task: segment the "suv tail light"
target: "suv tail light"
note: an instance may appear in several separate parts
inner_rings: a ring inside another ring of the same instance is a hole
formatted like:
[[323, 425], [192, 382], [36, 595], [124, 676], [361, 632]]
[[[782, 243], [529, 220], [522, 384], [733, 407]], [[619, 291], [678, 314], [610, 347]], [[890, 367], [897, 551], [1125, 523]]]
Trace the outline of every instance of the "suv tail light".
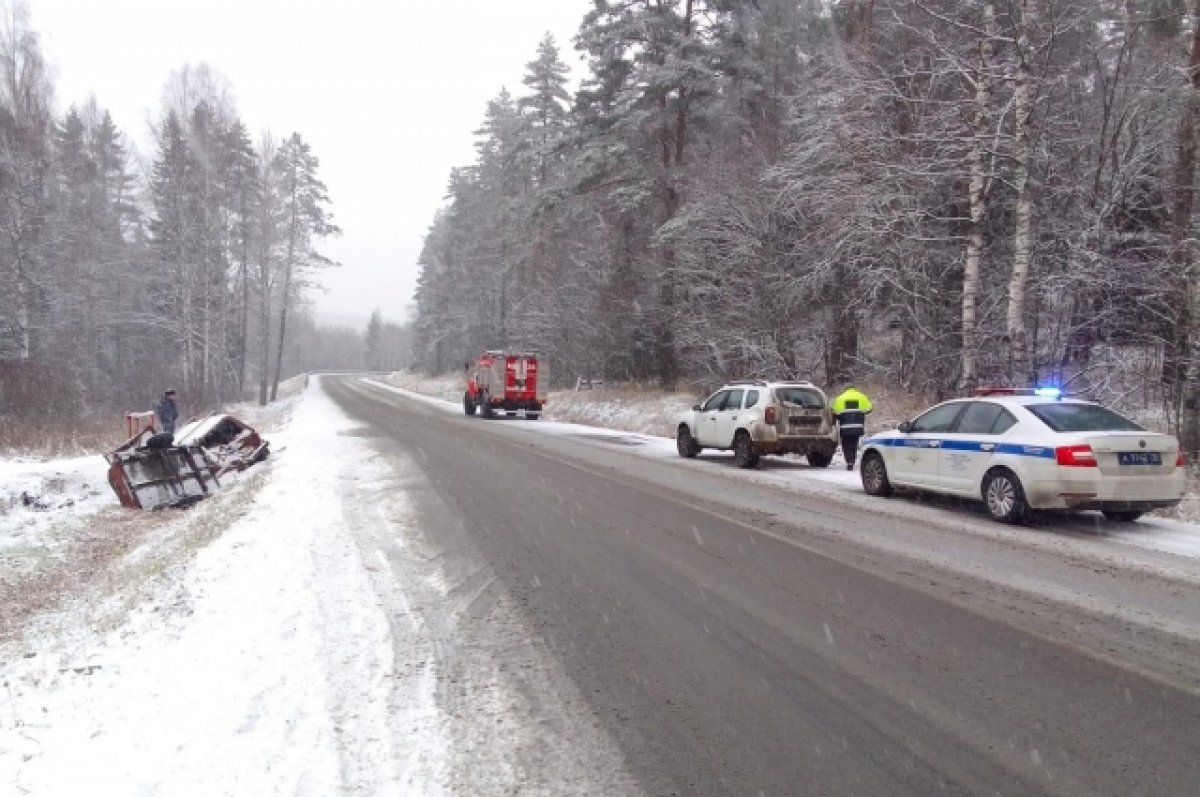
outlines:
[[764, 416], [765, 422], [769, 425], [775, 425], [778, 421], [778, 414], [777, 409], [774, 405], [766, 407]]
[[1069, 467], [1097, 467], [1096, 457], [1090, 446], [1084, 445], [1063, 446], [1055, 448], [1056, 461], [1058, 465]]
[[1186, 455], [1184, 451], [1181, 446], [1178, 452], [1176, 461], [1175, 463], [1175, 467], [1180, 468], [1186, 467], [1187, 463]]

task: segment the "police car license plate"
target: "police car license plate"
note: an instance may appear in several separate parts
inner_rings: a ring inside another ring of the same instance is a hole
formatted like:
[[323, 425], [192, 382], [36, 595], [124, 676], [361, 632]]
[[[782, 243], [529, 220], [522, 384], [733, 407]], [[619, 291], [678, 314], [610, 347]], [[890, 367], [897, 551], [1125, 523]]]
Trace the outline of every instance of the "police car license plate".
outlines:
[[1120, 465], [1151, 465], [1155, 466], [1162, 465], [1161, 454], [1157, 452], [1118, 452], [1118, 461]]

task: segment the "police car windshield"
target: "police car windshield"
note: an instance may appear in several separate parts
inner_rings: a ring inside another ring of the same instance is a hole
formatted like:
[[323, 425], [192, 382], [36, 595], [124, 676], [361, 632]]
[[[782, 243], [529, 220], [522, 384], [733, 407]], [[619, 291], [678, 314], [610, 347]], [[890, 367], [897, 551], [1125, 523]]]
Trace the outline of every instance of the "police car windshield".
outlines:
[[824, 409], [824, 402], [821, 394], [814, 390], [796, 387], [779, 387], [774, 390], [781, 403], [798, 406], [809, 409]]
[[1027, 409], [1055, 432], [1145, 431], [1141, 426], [1106, 408], [1091, 404], [1047, 403], [1026, 405]]

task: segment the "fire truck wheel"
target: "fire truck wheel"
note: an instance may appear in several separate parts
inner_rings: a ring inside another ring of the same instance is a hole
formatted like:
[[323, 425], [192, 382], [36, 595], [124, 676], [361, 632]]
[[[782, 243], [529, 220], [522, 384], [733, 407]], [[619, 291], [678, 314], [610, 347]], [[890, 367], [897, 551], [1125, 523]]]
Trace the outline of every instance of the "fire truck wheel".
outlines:
[[540, 414], [536, 412], [527, 412], [525, 417], [529, 420], [538, 420]]
[[482, 416], [489, 419], [494, 417], [494, 411], [486, 395], [486, 393], [481, 404], [482, 408]]
[[464, 411], [467, 416], [474, 416], [476, 411], [476, 405], [469, 393], [464, 393], [463, 404]]

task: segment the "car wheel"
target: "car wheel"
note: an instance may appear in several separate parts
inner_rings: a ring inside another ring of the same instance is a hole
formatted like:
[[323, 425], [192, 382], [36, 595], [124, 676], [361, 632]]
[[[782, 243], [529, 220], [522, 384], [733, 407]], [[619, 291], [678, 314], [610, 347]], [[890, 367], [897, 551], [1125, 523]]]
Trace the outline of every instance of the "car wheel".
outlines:
[[814, 450], [807, 453], [806, 458], [810, 466], [814, 467], [823, 468], [828, 467], [832, 460], [833, 456], [832, 452], [821, 450]]
[[677, 434], [677, 450], [680, 456], [686, 458], [694, 458], [700, 453], [701, 448], [692, 435], [689, 428], [685, 425], [680, 425]]
[[992, 518], [998, 521], [1011, 524], [1018, 524], [1024, 521], [1029, 510], [1022, 486], [1017, 476], [1007, 469], [997, 469], [988, 474], [983, 485], [983, 498], [987, 509]]
[[474, 416], [476, 411], [476, 405], [469, 393], [464, 393], [463, 403], [464, 413], [468, 416]]
[[1102, 510], [1102, 514], [1109, 520], [1119, 522], [1133, 522], [1140, 518], [1145, 512], [1134, 510]]
[[860, 475], [865, 492], [872, 496], [887, 497], [893, 493], [893, 488], [887, 473], [886, 465], [881, 455], [871, 450], [863, 458]]
[[744, 430], [739, 430], [735, 436], [734, 443], [734, 459], [738, 467], [745, 469], [750, 469], [755, 467], [758, 463], [759, 457], [753, 450], [753, 442], [748, 433]]

